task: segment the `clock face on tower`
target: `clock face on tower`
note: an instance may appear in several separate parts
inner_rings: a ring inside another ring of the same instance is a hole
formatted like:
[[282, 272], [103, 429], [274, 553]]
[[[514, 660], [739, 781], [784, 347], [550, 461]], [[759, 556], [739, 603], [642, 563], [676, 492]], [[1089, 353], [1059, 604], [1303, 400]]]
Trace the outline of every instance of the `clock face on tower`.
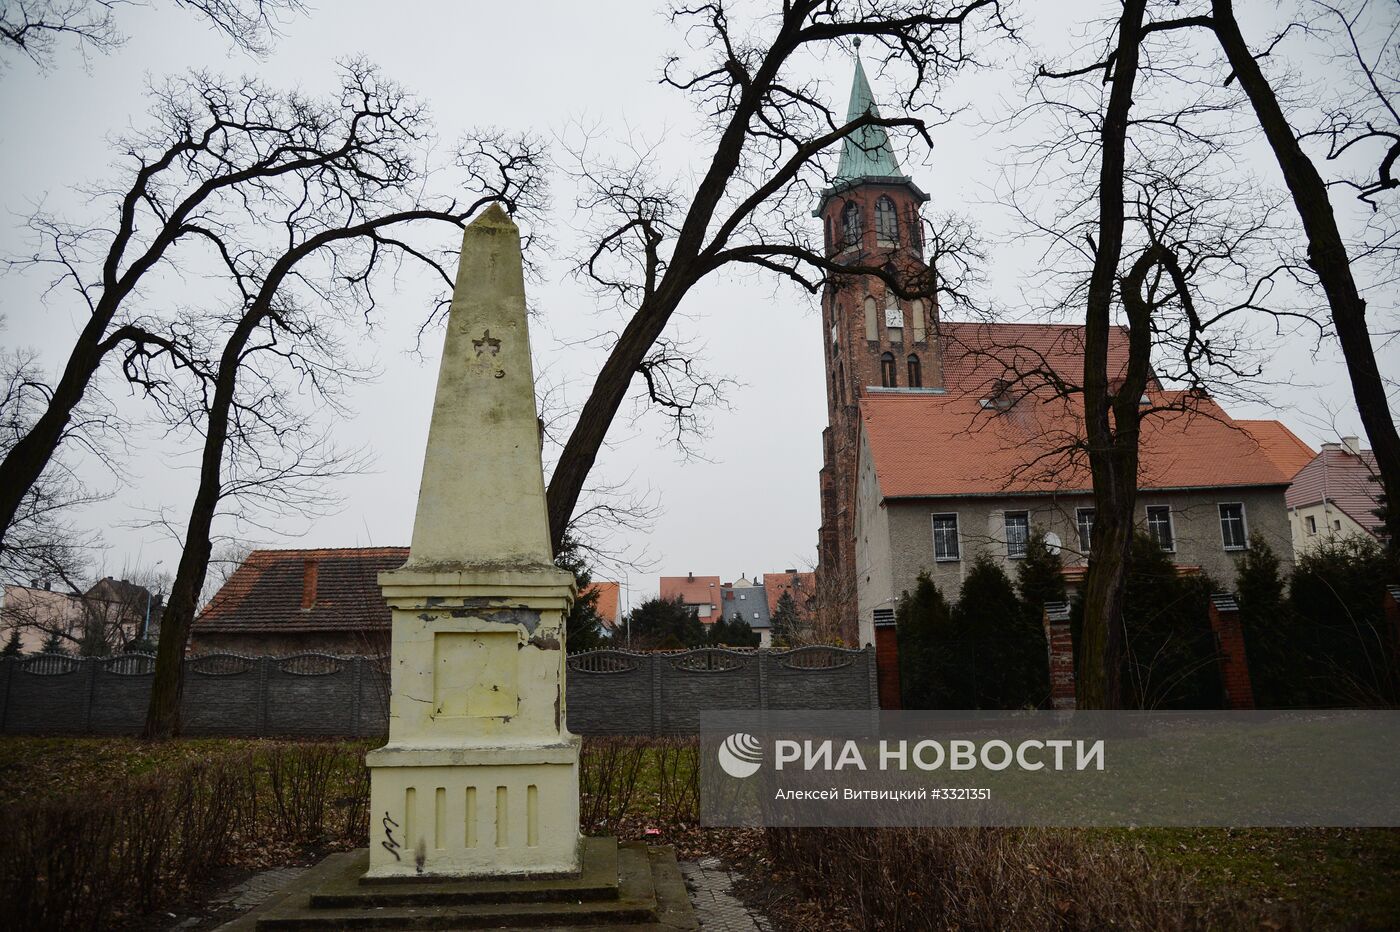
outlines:
[[885, 311], [885, 326], [889, 328], [903, 328], [903, 315], [901, 310], [897, 307], [887, 307]]

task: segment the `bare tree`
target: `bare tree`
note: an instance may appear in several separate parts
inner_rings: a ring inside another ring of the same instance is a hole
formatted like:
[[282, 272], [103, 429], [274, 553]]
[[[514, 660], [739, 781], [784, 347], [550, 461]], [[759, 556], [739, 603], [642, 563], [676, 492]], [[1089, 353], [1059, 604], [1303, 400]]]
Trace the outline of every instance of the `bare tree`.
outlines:
[[[127, 382], [155, 397], [170, 389], [170, 367], [191, 371], [200, 360], [189, 353], [200, 337], [192, 320], [213, 307], [242, 309], [256, 297], [256, 287], [288, 250], [299, 246], [315, 253], [324, 243], [279, 240], [288, 220], [307, 226], [318, 219], [302, 215], [313, 203], [325, 209], [328, 229], [366, 223], [353, 213], [358, 190], [406, 197], [405, 177], [417, 179], [428, 114], [421, 103], [382, 81], [368, 63], [346, 62], [340, 92], [327, 102], [272, 90], [253, 79], [229, 80], [201, 71], [153, 87], [152, 129], [119, 140], [127, 177], [120, 186], [89, 189], [90, 199], [113, 210], [107, 223], [78, 223], [40, 214], [30, 221], [40, 245], [19, 267], [58, 270], [53, 285], [76, 297], [88, 315], [56, 383], [37, 387], [45, 401], [0, 460], [0, 554], [9, 546], [10, 531], [24, 499], [70, 431], [105, 364], [116, 358]], [[203, 294], [185, 296], [181, 307], [162, 312], [150, 295], [192, 266], [205, 273]], [[460, 153], [463, 166], [501, 150], [504, 139], [487, 135]], [[449, 198], [434, 206], [423, 196], [424, 215], [461, 213]], [[411, 208], [374, 199], [375, 218], [391, 212], [413, 213]], [[316, 193], [314, 202], [291, 199], [298, 187]], [[139, 297], [142, 312], [129, 309]]]
[[[178, 358], [196, 360], [188, 365], [199, 377], [192, 405], [165, 405], [178, 423], [203, 436], [199, 483], [183, 535], [181, 558], [161, 622], [156, 668], [145, 730], [147, 737], [166, 737], [178, 732], [184, 653], [211, 557], [214, 524], [221, 502], [236, 501], [240, 507], [314, 509], [323, 502], [326, 477], [356, 469], [355, 460], [335, 448], [326, 434], [315, 432], [293, 402], [293, 384], [333, 403], [337, 385], [352, 373], [336, 330], [374, 312], [378, 282], [402, 260], [423, 264], [449, 290], [454, 277], [453, 253], [429, 249], [409, 238], [415, 227], [428, 222], [461, 227], [487, 203], [498, 202], [524, 217], [534, 217], [545, 204], [541, 149], [531, 140], [490, 133], [472, 136], [459, 147], [456, 163], [461, 175], [448, 190], [475, 194], [467, 201], [433, 192], [446, 182], [424, 158], [431, 127], [419, 103], [369, 68], [351, 66], [341, 98], [314, 108], [283, 109], [268, 98], [282, 126], [299, 118], [319, 127], [340, 127], [332, 136], [362, 135], [365, 142], [361, 160], [308, 173], [289, 173], [257, 189], [259, 198], [277, 218], [271, 249], [246, 246], [212, 228], [207, 234], [224, 258], [224, 269], [240, 298], [232, 312], [207, 316], [184, 327]], [[166, 377], [145, 365], [140, 372], [145, 384], [164, 385]], [[211, 353], [195, 335], [220, 334]]]
[[1062, 70], [1039, 69], [1037, 88], [1069, 80], [1083, 96], [1063, 95], [1042, 100], [1063, 136], [1036, 140], [1041, 167], [1054, 157], [1068, 167], [1062, 180], [1089, 194], [1070, 199], [1048, 224], [1021, 214], [1056, 246], [1056, 266], [1070, 283], [1058, 309], [1084, 309], [1082, 379], [1024, 349], [998, 380], [1004, 404], [990, 407], [988, 420], [1037, 396], [1062, 399], [1071, 415], [1058, 420], [1082, 425], [1083, 432], [1044, 432], [1024, 454], [1024, 471], [1041, 479], [1086, 466], [1091, 477], [1095, 503], [1080, 644], [1079, 702], [1089, 708], [1117, 707], [1122, 697], [1125, 589], [1138, 489], [1144, 470], [1140, 455], [1144, 428], [1156, 419], [1213, 416], [1212, 391], [1259, 400], [1255, 387], [1263, 374], [1261, 349], [1250, 334], [1261, 314], [1277, 329], [1311, 322], [1305, 310], [1290, 303], [1286, 285], [1297, 281], [1299, 271], [1283, 249], [1276, 202], [1254, 184], [1231, 179], [1230, 117], [1238, 101], [1200, 79], [1189, 59], [1189, 37], [1204, 21], [1163, 3], [1166, 17], [1150, 16], [1147, 0], [1126, 0], [1109, 41], [1094, 64]]
[[[119, 30], [116, 15], [119, 7], [147, 5], [138, 0], [4, 0], [0, 5], [0, 48], [21, 53], [43, 69], [52, 64], [57, 44], [69, 39], [82, 51], [108, 52], [123, 45], [127, 37]], [[254, 55], [267, 55], [285, 19], [307, 10], [302, 0], [173, 0], [175, 5], [196, 14], [240, 49]]]
[[[1373, 450], [1387, 500], [1400, 502], [1400, 441], [1376, 358], [1367, 317], [1367, 305], [1354, 275], [1353, 263], [1329, 198], [1328, 186], [1294, 130], [1260, 61], [1278, 42], [1258, 54], [1251, 50], [1239, 26], [1231, 0], [1212, 0], [1210, 16], [1204, 21], [1214, 32], [1231, 70], [1226, 82], [1239, 81], [1284, 177], [1307, 240], [1307, 261], [1328, 301], [1331, 317], [1346, 363], [1356, 406]], [[1333, 125], [1334, 151], [1339, 152], [1368, 140], [1387, 141], [1373, 180], [1359, 185], [1361, 197], [1369, 199], [1394, 187], [1391, 171], [1396, 158], [1400, 156], [1400, 120], [1396, 120], [1388, 89], [1376, 79], [1372, 66], [1373, 107], [1378, 107], [1387, 124], [1341, 117]], [[1391, 549], [1400, 548], [1400, 509], [1391, 508], [1386, 513], [1386, 531]], [[1347, 35], [1356, 38], [1348, 24]]]
[[[97, 542], [93, 535], [80, 532], [69, 517], [73, 511], [105, 497], [78, 480], [66, 462], [60, 459], [19, 499], [4, 549], [0, 549], [0, 578], [57, 580], [64, 589], [76, 593], [87, 570], [88, 552]], [[35, 354], [17, 349], [0, 358], [0, 456], [4, 456], [29, 429], [47, 401], [46, 389]], [[106, 452], [92, 427], [101, 418], [97, 412], [83, 412], [71, 422], [65, 433], [76, 444], [85, 445], [104, 459]]]
[[556, 547], [562, 539], [608, 430], [638, 375], [649, 398], [675, 417], [680, 431], [698, 403], [714, 398], [715, 382], [662, 336], [690, 290], [705, 277], [726, 269], [764, 270], [780, 276], [816, 294], [836, 275], [875, 276], [884, 280], [903, 298], [928, 297], [936, 287], [932, 281], [861, 263], [843, 265], [809, 234], [806, 216], [821, 189], [830, 186], [830, 151], [872, 125], [929, 139], [925, 116], [881, 117], [869, 112], [845, 121], [825, 102], [821, 86], [802, 75], [805, 55], [864, 38], [883, 65], [908, 69], [914, 75], [903, 98], [907, 109], [938, 119], [933, 92], [951, 73], [974, 64], [981, 40], [1015, 35], [997, 0], [789, 0], [767, 15], [745, 23], [736, 23], [725, 0], [674, 6], [672, 20], [683, 26], [701, 61], [667, 60], [662, 83], [690, 95], [704, 112], [713, 146], [707, 148], [693, 192], [656, 177], [646, 152], [621, 162], [601, 162], [579, 145], [576, 174], [584, 190], [580, 205], [596, 221], [577, 273], [623, 310], [627, 320], [601, 369], [554, 469], [548, 491], [551, 535]]

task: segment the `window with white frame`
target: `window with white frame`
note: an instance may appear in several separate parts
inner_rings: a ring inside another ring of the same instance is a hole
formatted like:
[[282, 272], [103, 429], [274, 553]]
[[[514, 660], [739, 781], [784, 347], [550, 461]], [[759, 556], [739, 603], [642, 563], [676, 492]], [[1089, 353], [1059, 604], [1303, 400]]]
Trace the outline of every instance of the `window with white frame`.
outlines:
[[958, 536], [957, 514], [936, 514], [932, 516], [935, 560], [941, 562], [960, 561], [960, 552]]
[[1242, 503], [1220, 503], [1219, 512], [1223, 545], [1226, 550], [1238, 550], [1247, 548], [1247, 531], [1245, 521], [1244, 507]]
[[1171, 552], [1175, 550], [1170, 506], [1147, 506], [1146, 511], [1148, 535], [1165, 551]]
[[1091, 548], [1092, 532], [1095, 514], [1095, 508], [1077, 508], [1076, 513], [1076, 523], [1081, 553], [1089, 553]]
[[1021, 558], [1026, 555], [1029, 538], [1029, 517], [1027, 512], [1006, 512], [1004, 516], [1007, 553], [1008, 558]]
[[1311, 536], [1317, 534], [1317, 528], [1315, 516], [1306, 516], [1305, 521], [1306, 524], [1307, 534]]

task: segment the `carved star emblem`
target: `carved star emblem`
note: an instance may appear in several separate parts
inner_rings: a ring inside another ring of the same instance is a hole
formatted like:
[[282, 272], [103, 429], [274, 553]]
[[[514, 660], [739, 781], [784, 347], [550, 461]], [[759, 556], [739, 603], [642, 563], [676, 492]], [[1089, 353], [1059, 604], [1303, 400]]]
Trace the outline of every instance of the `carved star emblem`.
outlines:
[[477, 357], [481, 357], [484, 354], [488, 353], [492, 356], [498, 355], [501, 343], [499, 339], [491, 337], [489, 328], [485, 330], [482, 338], [472, 341]]

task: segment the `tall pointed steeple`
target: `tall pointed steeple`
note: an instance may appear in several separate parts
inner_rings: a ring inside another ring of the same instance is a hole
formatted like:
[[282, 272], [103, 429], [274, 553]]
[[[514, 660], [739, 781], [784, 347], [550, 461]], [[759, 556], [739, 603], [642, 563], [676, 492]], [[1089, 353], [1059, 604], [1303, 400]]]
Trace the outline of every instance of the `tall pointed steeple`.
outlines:
[[[885, 126], [867, 125], [844, 138], [837, 170], [829, 188], [823, 190], [813, 216], [821, 216], [831, 197], [864, 184], [883, 185], [903, 185], [911, 191], [919, 203], [927, 202], [928, 196], [902, 171]], [[860, 44], [858, 38], [855, 43], [854, 70], [846, 118], [847, 122], [855, 121], [868, 114], [879, 119], [881, 115], [858, 51]]]
[[[893, 178], [905, 181], [909, 180], [901, 171], [884, 126], [864, 126], [845, 139], [836, 177], [837, 184], [864, 178]], [[880, 114], [857, 50], [852, 86], [846, 118], [849, 123], [867, 115], [878, 118]], [[859, 43], [858, 38], [855, 45], [858, 51]]]

